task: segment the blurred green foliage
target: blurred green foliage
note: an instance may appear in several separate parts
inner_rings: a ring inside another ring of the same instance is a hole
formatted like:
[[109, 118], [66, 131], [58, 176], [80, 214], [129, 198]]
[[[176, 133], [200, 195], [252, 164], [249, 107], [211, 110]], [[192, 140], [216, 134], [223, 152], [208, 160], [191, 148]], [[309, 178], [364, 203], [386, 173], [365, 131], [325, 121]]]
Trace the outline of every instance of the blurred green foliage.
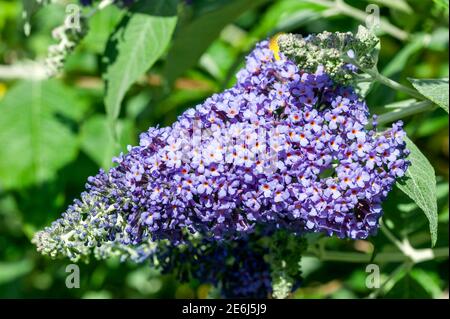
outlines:
[[[238, 0], [228, 1], [194, 0], [191, 5], [180, 5], [178, 24], [167, 54], [131, 87], [124, 100], [117, 125], [117, 142], [111, 135], [103, 102], [102, 59], [108, 37], [122, 16], [120, 9], [111, 6], [89, 19], [89, 33], [67, 60], [63, 74], [55, 79], [42, 81], [31, 81], [36, 72], [29, 61], [42, 61], [52, 40], [50, 31], [63, 21], [64, 6], [51, 5], [38, 12], [31, 20], [31, 34], [28, 38], [23, 31], [22, 6], [20, 1], [0, 1], [0, 298], [52, 297], [110, 298], [199, 297], [214, 296], [214, 289], [197, 281], [182, 285], [170, 276], [163, 276], [146, 265], [121, 264], [116, 260], [80, 265], [81, 289], [67, 289], [65, 285], [67, 260], [51, 260], [38, 254], [30, 241], [32, 234], [55, 219], [82, 190], [87, 177], [96, 173], [99, 167], [110, 168], [112, 156], [137, 141], [138, 133], [151, 126], [171, 124], [182, 111], [197, 104], [213, 93], [231, 85], [245, 55], [254, 43], [278, 32], [287, 31], [305, 34], [324, 31], [355, 31], [361, 22], [341, 12], [334, 12], [322, 4], [296, 0], [250, 1]], [[408, 86], [407, 78], [448, 78], [448, 1], [417, 0], [383, 1], [346, 1], [363, 12], [368, 3], [379, 4], [382, 19], [388, 20], [409, 37], [402, 41], [391, 34], [381, 33], [380, 72]], [[438, 179], [439, 234], [436, 247], [448, 248], [448, 205], [449, 152], [448, 115], [442, 108], [405, 118], [407, 132], [433, 165]], [[304, 283], [293, 296], [299, 298], [355, 298], [380, 295], [366, 287], [365, 264], [323, 261], [314, 257], [304, 257], [302, 263]], [[387, 280], [385, 297], [407, 297], [448, 298], [448, 256], [418, 264], [408, 268], [396, 263], [380, 263], [382, 282]], [[431, 244], [427, 220], [419, 208], [396, 188], [385, 203], [386, 222], [399, 238], [408, 237], [415, 248], [427, 248]], [[389, 252], [397, 249], [382, 232], [370, 241], [343, 241], [334, 238], [319, 240], [318, 244], [335, 251]], [[366, 99], [373, 113], [385, 112], [385, 105], [405, 99], [405, 95], [376, 84]]]

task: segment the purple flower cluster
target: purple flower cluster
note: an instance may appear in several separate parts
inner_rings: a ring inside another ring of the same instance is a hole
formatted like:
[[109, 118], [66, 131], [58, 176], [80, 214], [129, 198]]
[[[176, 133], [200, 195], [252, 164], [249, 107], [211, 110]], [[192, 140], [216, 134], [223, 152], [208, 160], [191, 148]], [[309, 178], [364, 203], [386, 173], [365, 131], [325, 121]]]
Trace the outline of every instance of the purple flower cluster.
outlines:
[[180, 246], [168, 246], [163, 250], [158, 252], [159, 265], [164, 273], [177, 273], [180, 281], [187, 281], [192, 277], [203, 283], [209, 283], [216, 287], [220, 287], [220, 293], [223, 298], [267, 298], [272, 290], [270, 265], [264, 260], [264, 256], [268, 253], [267, 249], [256, 245], [254, 240], [245, 239], [236, 241], [217, 243], [213, 243], [206, 241], [196, 244], [189, 243], [181, 248]]
[[[363, 239], [376, 232], [382, 211], [381, 204], [397, 179], [403, 176], [409, 164], [405, 159], [408, 154], [403, 139], [405, 135], [400, 121], [384, 132], [377, 132], [375, 121], [370, 123], [367, 106], [350, 87], [344, 87], [332, 82], [320, 65], [313, 74], [301, 70], [281, 53], [278, 60], [265, 40], [247, 57], [246, 66], [237, 74], [237, 85], [209, 98], [203, 103], [181, 115], [171, 127], [151, 128], [140, 136], [140, 145], [128, 148], [129, 153], [114, 159], [117, 165], [108, 172], [101, 171], [97, 176], [89, 178], [82, 200], [74, 203], [63, 217], [36, 237], [42, 251], [54, 254], [61, 251], [67, 254], [68, 244], [75, 254], [86, 251], [83, 245], [93, 247], [107, 243], [118, 243], [120, 249], [166, 238], [173, 244], [186, 242], [191, 233], [215, 240], [238, 239], [254, 232], [257, 227], [262, 230], [285, 229], [296, 233], [319, 232], [344, 238]], [[139, 259], [152, 250], [144, 245], [143, 251], [134, 257]], [[376, 129], [368, 129], [368, 124], [372, 124]]]
[[[151, 128], [140, 136], [140, 145], [128, 148], [128, 153], [113, 160], [117, 164], [108, 172], [103, 171], [87, 180], [86, 191], [53, 225], [36, 234], [34, 241], [41, 252], [53, 256], [63, 254], [75, 260], [92, 252], [100, 258], [116, 255], [138, 261], [155, 256], [164, 270], [169, 271], [184, 265], [183, 260], [191, 259], [191, 274], [199, 280], [221, 285], [224, 296], [265, 297], [270, 290], [270, 266], [264, 259], [265, 252], [254, 248], [248, 236], [270, 234], [275, 230], [286, 230], [291, 233], [318, 232], [343, 238], [364, 239], [376, 232], [382, 211], [381, 205], [397, 179], [402, 177], [409, 165], [401, 121], [381, 133], [376, 130], [376, 120], [370, 121], [367, 107], [352, 88], [333, 82], [320, 64], [313, 73], [302, 70], [281, 52], [275, 56], [267, 41], [262, 41], [247, 58], [245, 68], [238, 72], [236, 85], [207, 99], [204, 103], [186, 111], [171, 127]], [[201, 240], [205, 244], [191, 245], [192, 238]]]
[[130, 148], [128, 154], [117, 159], [118, 166], [109, 173], [114, 201], [120, 202], [127, 199], [122, 209], [128, 221], [127, 231], [135, 244], [146, 234], [154, 239], [167, 238], [181, 241], [185, 229], [218, 239], [233, 238], [253, 231], [256, 225], [263, 224], [295, 230], [320, 232], [345, 238], [366, 238], [375, 232], [382, 212], [381, 204], [397, 178], [402, 177], [408, 165], [401, 123], [382, 133], [366, 129], [369, 123], [367, 107], [352, 89], [335, 85], [319, 66], [314, 74], [301, 72], [294, 63], [282, 58], [276, 61], [266, 42], [262, 42], [248, 57], [246, 67], [238, 73], [238, 82], [233, 88], [212, 96], [202, 104], [184, 113], [171, 128], [153, 128], [141, 135], [140, 146]]

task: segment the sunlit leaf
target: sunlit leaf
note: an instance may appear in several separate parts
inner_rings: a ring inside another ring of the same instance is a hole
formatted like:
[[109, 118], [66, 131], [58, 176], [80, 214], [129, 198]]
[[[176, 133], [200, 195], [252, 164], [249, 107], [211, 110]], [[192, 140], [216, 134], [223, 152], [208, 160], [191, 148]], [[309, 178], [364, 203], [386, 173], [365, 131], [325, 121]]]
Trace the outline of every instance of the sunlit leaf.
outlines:
[[151, 1], [142, 1], [138, 2], [131, 15], [125, 16], [111, 36], [108, 42], [105, 55], [107, 59], [106, 63], [107, 67], [105, 75], [106, 84], [105, 103], [107, 113], [112, 120], [116, 119], [119, 115], [123, 98], [131, 85], [153, 65], [165, 50], [170, 40], [177, 21], [176, 14], [176, 10], [177, 0], [153, 0]]
[[428, 99], [434, 103], [441, 107], [448, 113], [449, 111], [449, 83], [448, 78], [438, 79], [417, 79], [409, 78], [410, 81], [417, 90]]
[[77, 98], [69, 89], [51, 82], [21, 82], [10, 90], [0, 103], [0, 143], [3, 149], [0, 153], [0, 186], [7, 188], [25, 187], [33, 184], [43, 182], [55, 176], [57, 170], [72, 161], [77, 153], [77, 142], [76, 138], [67, 125], [63, 124], [64, 117], [76, 119], [80, 116], [77, 104]]
[[269, 0], [234, 0], [225, 5], [204, 14], [181, 28], [177, 33], [175, 37], [174, 42], [169, 52], [164, 72], [165, 76], [169, 83], [172, 83], [187, 70], [195, 65], [214, 40], [217, 39], [223, 28], [234, 21], [245, 12], [259, 6]]
[[111, 34], [123, 15], [123, 11], [122, 11], [116, 6], [109, 6], [104, 9], [98, 12], [89, 19], [88, 34], [84, 38], [80, 44], [90, 51], [97, 53], [103, 53], [110, 34]]
[[415, 202], [423, 211], [428, 219], [429, 223], [432, 245], [435, 245], [437, 238], [437, 226], [438, 220], [435, 171], [433, 167], [417, 147], [410, 139], [406, 138], [406, 143], [407, 147], [411, 152], [407, 159], [411, 162], [411, 165], [406, 172], [406, 174], [404, 182], [398, 182], [397, 186]]
[[261, 20], [252, 32], [252, 36], [260, 38], [282, 31], [289, 31], [296, 27], [305, 24], [314, 19], [320, 17], [322, 13], [327, 7], [322, 5], [307, 1], [295, 0], [283, 0], [281, 1], [276, 1], [264, 14], [261, 19]]
[[442, 291], [439, 285], [439, 283], [440, 279], [438, 275], [424, 270], [419, 268], [416, 268], [411, 271], [410, 276], [416, 280], [433, 298], [438, 298], [442, 296]]
[[431, 296], [429, 292], [413, 277], [407, 272], [403, 277], [401, 277], [384, 297], [389, 298], [404, 298], [409, 299], [407, 298], [413, 299], [420, 298], [430, 298]]

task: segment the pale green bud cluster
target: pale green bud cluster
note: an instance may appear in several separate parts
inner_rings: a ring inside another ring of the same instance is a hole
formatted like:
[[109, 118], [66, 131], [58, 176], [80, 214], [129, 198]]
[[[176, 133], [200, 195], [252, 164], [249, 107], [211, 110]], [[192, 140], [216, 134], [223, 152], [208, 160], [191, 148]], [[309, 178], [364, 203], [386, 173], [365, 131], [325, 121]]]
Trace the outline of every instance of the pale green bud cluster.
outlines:
[[69, 18], [65, 20], [64, 24], [54, 29], [52, 33], [53, 38], [58, 41], [58, 43], [50, 46], [48, 50], [48, 56], [46, 60], [46, 64], [49, 76], [53, 76], [62, 70], [67, 56], [75, 49], [76, 45], [80, 42], [87, 32], [87, 24], [86, 19], [79, 15], [77, 23], [78, 24], [75, 28]]
[[[129, 238], [126, 238], [128, 233], [124, 230], [126, 223], [120, 214], [117, 213], [113, 205], [106, 207], [97, 197], [84, 192], [81, 201], [76, 202], [64, 213], [62, 217], [54, 222], [42, 231], [36, 233], [32, 241], [36, 245], [39, 252], [50, 257], [55, 258], [59, 256], [67, 256], [72, 262], [84, 261], [88, 261], [91, 254], [97, 259], [104, 259], [112, 257], [117, 257], [123, 260], [131, 260], [137, 262], [145, 260], [153, 253], [156, 248], [156, 244], [150, 240], [144, 241], [138, 245], [129, 245]], [[116, 235], [111, 238], [111, 234]]]
[[344, 33], [338, 32], [333, 33], [326, 31], [318, 34], [305, 37], [295, 34], [283, 34], [278, 37], [278, 44], [280, 51], [288, 58], [296, 62], [299, 68], [308, 72], [314, 72], [319, 66], [323, 66], [326, 72], [335, 82], [343, 84], [351, 84], [356, 77], [358, 70], [373, 68], [377, 62], [377, 47], [379, 43], [379, 39], [371, 32], [364, 27], [360, 27], [356, 35], [349, 32]]

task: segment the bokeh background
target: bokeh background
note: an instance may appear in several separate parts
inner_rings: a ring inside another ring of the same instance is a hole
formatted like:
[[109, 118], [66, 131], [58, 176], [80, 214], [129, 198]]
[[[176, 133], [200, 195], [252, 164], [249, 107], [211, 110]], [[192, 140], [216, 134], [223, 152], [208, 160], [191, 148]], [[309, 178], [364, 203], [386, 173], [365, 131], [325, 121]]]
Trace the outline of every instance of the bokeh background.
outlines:
[[[116, 260], [80, 264], [81, 284], [80, 289], [67, 289], [65, 284], [67, 260], [53, 260], [39, 255], [30, 241], [34, 232], [53, 221], [83, 189], [87, 177], [111, 165], [111, 158], [128, 144], [136, 144], [139, 132], [158, 124], [163, 126], [171, 124], [182, 111], [195, 105], [210, 95], [232, 85], [235, 73], [243, 63], [245, 55], [256, 42], [279, 32], [294, 32], [304, 34], [324, 31], [355, 31], [361, 22], [354, 14], [299, 0], [256, 1], [251, 5], [242, 0], [194, 0], [180, 5], [180, 19], [171, 47], [178, 45], [176, 52], [169, 51], [127, 94], [119, 121], [119, 146], [110, 135], [103, 105], [102, 56], [108, 36], [121, 17], [121, 11], [113, 6], [93, 16], [89, 21], [90, 31], [67, 60], [63, 74], [51, 80], [31, 83], [41, 74], [31, 61], [42, 61], [52, 43], [51, 30], [63, 22], [65, 11], [64, 5], [51, 5], [36, 13], [31, 20], [31, 36], [24, 35], [21, 1], [0, 1], [0, 298], [50, 297], [103, 298], [202, 298], [215, 295], [210, 286], [199, 282], [180, 283], [173, 276], [163, 275], [146, 265], [123, 264]], [[449, 59], [448, 22], [448, 0], [380, 0], [362, 1], [346, 1], [363, 12], [368, 4], [379, 5], [382, 20], [396, 26], [395, 32], [381, 33], [380, 72], [406, 85], [408, 77], [421, 78], [448, 78]], [[293, 298], [360, 298], [364, 297], [435, 298], [448, 298], [448, 255], [413, 266], [405, 271], [399, 263], [380, 264], [382, 281], [390, 278], [388, 291], [379, 296], [365, 286], [365, 264], [357, 263], [322, 261], [314, 257], [304, 257], [302, 264], [305, 278], [302, 286], [293, 294]], [[407, 132], [434, 166], [438, 181], [439, 234], [437, 248], [448, 249], [448, 203], [449, 153], [448, 114], [440, 108], [434, 111], [411, 116], [405, 119]], [[385, 205], [386, 216], [394, 227], [396, 237], [407, 236], [416, 248], [430, 247], [428, 224], [422, 212], [398, 190], [394, 190]], [[336, 251], [370, 252], [374, 246], [380, 251], [396, 251], [393, 245], [381, 232], [374, 240], [353, 242], [326, 238], [325, 246]], [[376, 86], [366, 99], [373, 113], [383, 113], [385, 105], [408, 98], [402, 94], [381, 86]], [[219, 29], [219, 35], [209, 40], [208, 33]], [[205, 51], [198, 60], [194, 53], [201, 52]], [[174, 83], [173, 87], [165, 85], [168, 79]], [[231, 10], [236, 5], [243, 9]]]

